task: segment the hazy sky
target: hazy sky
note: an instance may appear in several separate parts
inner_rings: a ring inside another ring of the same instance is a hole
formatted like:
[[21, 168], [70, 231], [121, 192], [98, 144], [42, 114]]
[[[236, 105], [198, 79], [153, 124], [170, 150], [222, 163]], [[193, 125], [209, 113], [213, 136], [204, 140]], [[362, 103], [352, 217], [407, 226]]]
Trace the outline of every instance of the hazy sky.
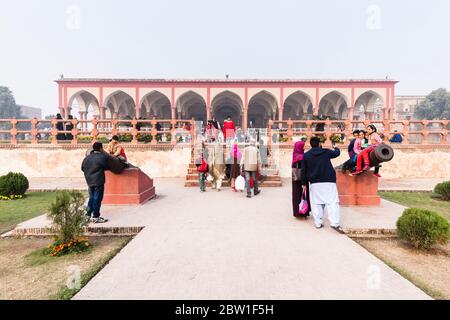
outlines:
[[396, 94], [426, 94], [438, 87], [450, 88], [450, 0], [411, 1], [319, 0], [177, 0], [130, 0], [124, 1], [104, 0], [12, 1], [0, 0], [0, 85], [8, 86], [14, 92], [17, 103], [44, 108], [44, 114], [54, 113], [57, 108], [57, 86], [53, 81], [62, 73], [66, 77], [182, 78], [223, 78], [226, 73], [232, 78], [383, 78], [387, 76], [399, 80]]

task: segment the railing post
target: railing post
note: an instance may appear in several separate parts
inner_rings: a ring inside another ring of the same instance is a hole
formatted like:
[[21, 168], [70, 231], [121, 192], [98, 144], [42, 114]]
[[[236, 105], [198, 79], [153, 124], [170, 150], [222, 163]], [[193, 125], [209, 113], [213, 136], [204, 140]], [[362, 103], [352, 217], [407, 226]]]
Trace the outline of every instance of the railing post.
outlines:
[[11, 137], [11, 144], [16, 145], [18, 144], [17, 135], [18, 134], [17, 125], [18, 122], [16, 118], [13, 118], [11, 121], [11, 123], [12, 127], [10, 131]]
[[428, 127], [429, 121], [427, 120], [423, 120], [425, 121], [422, 121], [423, 128], [422, 129], [422, 134], [423, 138], [422, 140], [422, 144], [427, 144], [430, 142], [428, 141], [429, 135]]
[[93, 128], [91, 132], [91, 136], [93, 137], [93, 141], [91, 142], [97, 142], [99, 133], [98, 130], [98, 120], [95, 118], [91, 121]]
[[136, 145], [138, 144], [137, 136], [138, 134], [136, 126], [137, 126], [137, 119], [133, 119], [131, 122], [132, 126], [131, 135], [132, 133], [132, 139], [131, 144]]
[[384, 136], [383, 142], [388, 141], [389, 141], [390, 131], [390, 121], [388, 120], [384, 120], [383, 123], [384, 128], [383, 132]]
[[441, 133], [442, 137], [441, 140], [441, 144], [446, 145], [448, 143], [447, 139], [448, 135], [448, 131], [447, 126], [448, 128], [448, 123], [449, 121], [445, 119], [443, 119], [442, 124], [442, 128]]
[[175, 134], [176, 128], [176, 120], [171, 120], [171, 128], [170, 132], [171, 136], [171, 145], [176, 145], [176, 143], [177, 143]]
[[272, 150], [273, 138], [273, 133], [272, 129], [273, 125], [273, 121], [271, 118], [268, 123], [268, 127], [269, 139], [268, 144], [269, 152], [273, 151]]
[[312, 122], [311, 120], [307, 120], [306, 123], [307, 128], [306, 129], [306, 134], [307, 140], [311, 140], [310, 139], [312, 135], [312, 129], [311, 131]]
[[402, 123], [403, 127], [402, 130], [403, 140], [403, 144], [409, 144], [409, 138], [408, 140], [409, 132], [409, 125], [410, 125], [409, 121], [403, 121]]
[[38, 122], [37, 118], [33, 118], [30, 123], [31, 123], [31, 130], [32, 144], [37, 144], [38, 142], [37, 136], [38, 132], [37, 127]]
[[78, 127], [79, 123], [78, 119], [74, 118], [76, 119], [72, 119], [71, 124], [72, 122], [73, 129], [71, 130], [72, 138], [71, 144], [73, 145], [77, 145], [78, 143], [78, 133], [79, 135]]
[[151, 122], [152, 127], [151, 132], [152, 139], [151, 143], [152, 145], [156, 145], [157, 143], [157, 137], [156, 120], [154, 116]]
[[291, 144], [292, 144], [293, 129], [292, 131], [293, 122], [290, 117], [287, 122], [288, 127], [287, 131], [288, 139], [288, 143]]
[[195, 132], [195, 120], [193, 117], [190, 121], [190, 137], [191, 135], [190, 143], [192, 148], [194, 145], [194, 140], [195, 136], [194, 138]]
[[118, 135], [118, 131], [117, 127], [119, 122], [118, 121], [117, 119], [112, 119], [111, 122], [112, 128], [111, 132], [112, 136], [117, 135]]
[[325, 128], [326, 126], [325, 133], [326, 139], [324, 144], [325, 146], [330, 147], [332, 145], [331, 140], [332, 133], [331, 130], [331, 120], [329, 120], [328, 117], [325, 121]]
[[51, 122], [52, 126], [51, 134], [52, 138], [51, 140], [51, 144], [57, 144], [57, 137], [58, 131], [56, 127], [58, 122], [59, 121], [55, 118], [52, 118]]
[[347, 119], [344, 123], [345, 127], [345, 132], [346, 142], [350, 142], [352, 134], [352, 130], [351, 121]]

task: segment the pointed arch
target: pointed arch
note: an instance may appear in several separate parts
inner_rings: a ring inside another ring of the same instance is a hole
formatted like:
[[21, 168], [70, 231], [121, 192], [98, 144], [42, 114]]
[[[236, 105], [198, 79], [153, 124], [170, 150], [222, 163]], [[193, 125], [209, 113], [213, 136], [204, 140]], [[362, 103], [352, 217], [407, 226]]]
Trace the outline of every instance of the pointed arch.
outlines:
[[226, 91], [221, 92], [215, 96], [211, 103], [211, 110], [212, 114], [219, 122], [223, 122], [230, 115], [232, 119], [237, 126], [241, 126], [242, 124], [243, 101], [237, 94], [228, 90], [224, 90]]

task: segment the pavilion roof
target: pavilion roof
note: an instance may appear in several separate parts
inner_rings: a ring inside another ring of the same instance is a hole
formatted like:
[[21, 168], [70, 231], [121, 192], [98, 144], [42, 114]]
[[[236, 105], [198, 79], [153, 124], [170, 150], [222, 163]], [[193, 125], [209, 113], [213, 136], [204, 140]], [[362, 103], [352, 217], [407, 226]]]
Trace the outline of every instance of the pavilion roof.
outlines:
[[398, 81], [391, 79], [286, 79], [264, 79], [260, 78], [256, 79], [184, 79], [178, 79], [160, 78], [162, 79], [150, 78], [146, 79], [142, 78], [138, 79], [134, 78], [62, 78], [54, 81], [58, 83], [69, 82], [134, 82], [155, 82], [159, 83], [163, 82], [170, 83], [352, 83], [359, 82], [366, 83], [370, 82], [375, 83], [397, 83]]

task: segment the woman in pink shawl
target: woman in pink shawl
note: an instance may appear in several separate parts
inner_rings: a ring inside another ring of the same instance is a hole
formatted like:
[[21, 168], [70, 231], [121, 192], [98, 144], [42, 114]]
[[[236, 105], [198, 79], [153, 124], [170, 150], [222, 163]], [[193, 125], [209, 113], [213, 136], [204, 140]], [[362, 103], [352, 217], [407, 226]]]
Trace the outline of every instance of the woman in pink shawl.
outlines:
[[241, 175], [240, 168], [240, 162], [242, 154], [238, 146], [236, 141], [235, 141], [232, 147], [231, 154], [231, 158], [232, 160], [230, 174], [231, 183], [231, 187], [234, 192], [236, 192], [235, 184], [236, 178], [240, 176]]
[[[304, 152], [305, 142], [301, 140], [295, 143], [293, 152], [292, 163], [292, 172], [293, 170], [292, 179], [292, 194], [293, 216], [296, 217], [302, 217], [306, 218], [311, 214], [308, 212], [303, 215], [299, 214], [299, 205], [301, 201], [303, 190], [299, 174], [302, 163]], [[311, 208], [309, 201], [309, 186], [306, 189], [306, 195], [308, 202], [309, 208]]]

